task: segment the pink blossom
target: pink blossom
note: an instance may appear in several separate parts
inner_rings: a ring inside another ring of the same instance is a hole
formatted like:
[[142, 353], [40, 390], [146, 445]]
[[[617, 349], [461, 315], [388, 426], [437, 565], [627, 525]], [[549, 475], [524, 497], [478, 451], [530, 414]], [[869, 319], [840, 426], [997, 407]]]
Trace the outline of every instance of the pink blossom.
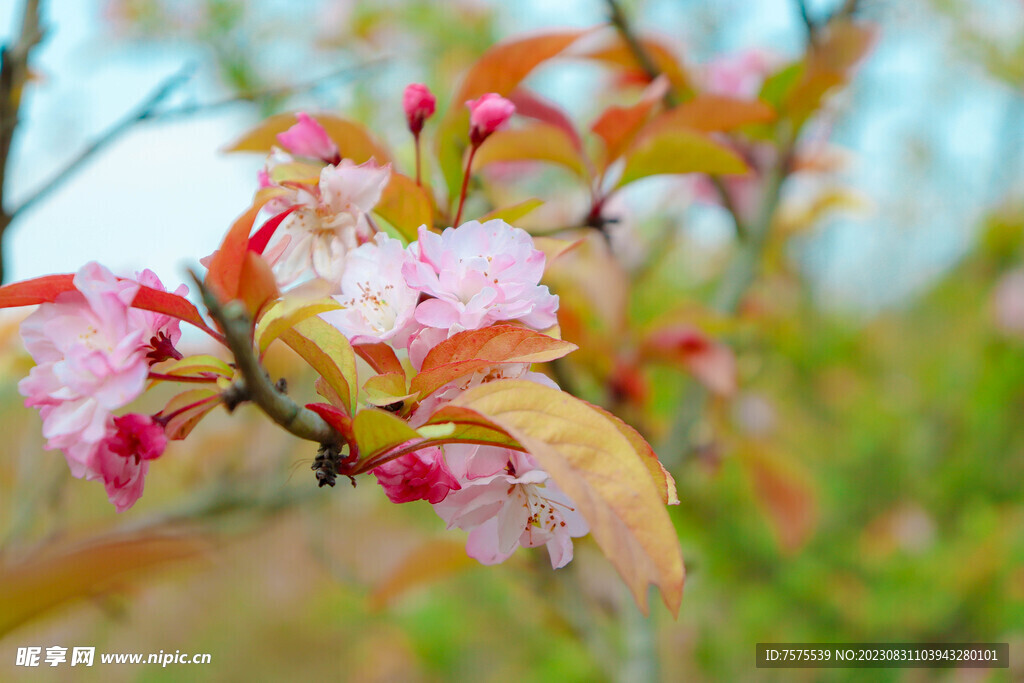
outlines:
[[143, 492], [144, 480], [149, 468], [149, 462], [162, 454], [168, 442], [162, 426], [147, 415], [130, 414], [108, 420], [106, 437], [97, 444], [81, 444], [72, 448], [77, 458], [87, 463], [86, 479], [103, 481], [110, 502], [114, 504], [118, 512], [122, 512], [133, 506]]
[[413, 452], [387, 462], [375, 468], [373, 472], [389, 499], [395, 503], [404, 503], [419, 500], [427, 500], [433, 504], [439, 503], [452, 491], [460, 488], [447, 465], [441, 449], [435, 447]]
[[295, 188], [290, 201], [285, 204], [298, 207], [281, 224], [276, 232], [280, 240], [264, 253], [274, 267], [281, 285], [291, 284], [311, 269], [314, 275], [334, 283], [339, 283], [344, 268], [345, 254], [370, 236], [371, 231], [365, 215], [378, 203], [391, 174], [390, 164], [380, 168], [373, 159], [358, 166], [346, 158], [336, 166], [329, 165], [322, 169], [318, 185], [310, 188]]
[[319, 123], [304, 112], [298, 112], [296, 116], [298, 122], [286, 131], [277, 135], [277, 140], [291, 153], [300, 156], [320, 159], [329, 164], [338, 164], [341, 159], [338, 147]]
[[469, 531], [467, 554], [485, 564], [495, 564], [504, 561], [520, 546], [529, 547], [547, 546], [553, 568], [561, 568], [573, 558], [572, 538], [584, 535], [589, 531], [587, 523], [574, 504], [530, 455], [496, 447], [459, 445], [445, 446], [445, 454], [452, 471], [458, 479], [462, 489], [449, 493], [434, 509], [450, 528], [456, 527]]
[[[172, 348], [180, 333], [177, 322], [155, 313], [130, 308], [140, 284], [126, 279], [120, 280], [94, 261], [83, 267], [74, 277], [75, 290], [60, 295], [54, 303], [43, 304], [21, 324], [21, 332], [26, 348], [37, 364], [19, 384], [19, 390], [26, 398], [26, 406], [39, 407], [43, 422], [43, 435], [48, 439], [47, 448], [63, 448], [74, 476], [83, 477], [87, 464], [67, 451], [71, 446], [97, 443], [105, 437], [111, 412], [133, 401], [144, 389], [150, 363], [147, 357], [153, 350], [151, 341], [165, 339]], [[164, 289], [154, 274], [146, 272], [140, 277], [155, 288]]]
[[475, 100], [466, 101], [466, 105], [470, 110], [470, 140], [473, 145], [477, 146], [509, 120], [515, 111], [515, 105], [510, 101], [495, 93], [488, 93]]
[[403, 97], [403, 105], [410, 131], [416, 136], [420, 133], [426, 120], [436, 111], [436, 98], [425, 84], [413, 83], [406, 87]]
[[705, 66], [701, 79], [706, 91], [714, 94], [745, 99], [756, 98], [766, 77], [780, 60], [765, 50], [751, 49], [740, 52], [719, 56]]
[[408, 285], [434, 297], [421, 302], [414, 313], [419, 324], [451, 331], [480, 328], [498, 321], [518, 320], [535, 329], [547, 329], [555, 324], [558, 298], [538, 283], [544, 271], [545, 255], [535, 248], [529, 234], [500, 220], [492, 220], [482, 224], [472, 221], [437, 235], [421, 225], [418, 241], [408, 247], [415, 260], [402, 267]]
[[361, 245], [347, 254], [341, 281], [341, 293], [334, 297], [345, 308], [326, 313], [321, 316], [341, 331], [353, 343], [388, 342], [398, 348], [404, 348], [416, 326], [413, 316], [420, 293], [407, 285], [402, 273], [404, 264], [412, 260], [400, 241], [381, 233], [375, 236], [375, 241]]

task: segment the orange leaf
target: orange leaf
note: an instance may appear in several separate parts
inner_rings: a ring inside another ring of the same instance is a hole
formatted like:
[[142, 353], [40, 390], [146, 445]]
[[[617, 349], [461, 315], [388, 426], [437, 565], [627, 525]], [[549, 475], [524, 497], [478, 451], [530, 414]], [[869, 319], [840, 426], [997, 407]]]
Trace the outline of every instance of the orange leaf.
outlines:
[[[689, 78], [673, 50], [658, 39], [650, 36], [640, 37], [640, 42], [660, 73], [665, 75], [674, 89], [683, 97], [692, 90]], [[606, 40], [595, 46], [584, 51], [583, 56], [615, 66], [623, 67], [635, 73], [641, 74], [644, 82], [650, 80], [643, 71], [632, 50], [622, 39], [617, 31], [608, 31]]]
[[425, 543], [404, 557], [397, 566], [377, 583], [370, 596], [371, 609], [380, 609], [392, 602], [403, 594], [418, 587], [424, 586], [480, 565], [478, 562], [468, 556], [462, 542], [446, 539], [437, 539]]
[[262, 207], [260, 204], [253, 204], [244, 214], [237, 219], [212, 257], [205, 281], [220, 300], [225, 302], [238, 298], [243, 266], [248, 249], [249, 236], [256, 218]]
[[461, 332], [435, 346], [424, 359], [420, 373], [412, 379], [411, 389], [424, 397], [456, 378], [502, 363], [523, 363], [546, 362], [563, 356], [578, 348], [574, 344], [545, 335], [527, 328], [509, 325], [497, 325], [486, 328]]
[[354, 352], [366, 361], [374, 371], [380, 374], [404, 373], [404, 369], [400, 361], [392, 348], [385, 343], [374, 343], [370, 344], [358, 344], [353, 347]]
[[659, 77], [648, 86], [638, 103], [629, 107], [611, 106], [606, 109], [591, 126], [591, 130], [603, 140], [605, 145], [605, 165], [621, 156], [636, 134], [641, 128], [652, 110], [659, 102], [668, 90], [669, 84], [665, 77]]
[[816, 526], [817, 510], [813, 481], [799, 463], [764, 445], [753, 441], [747, 441], [738, 449], [738, 454], [749, 475], [758, 501], [765, 509], [782, 548], [789, 553], [795, 551], [808, 539]]
[[247, 249], [243, 257], [238, 296], [245, 304], [250, 316], [254, 320], [258, 318], [260, 313], [268, 303], [276, 299], [280, 293], [277, 286], [275, 277], [270, 266], [260, 254]]
[[735, 358], [730, 348], [713, 340], [697, 329], [686, 326], [664, 328], [651, 334], [643, 345], [642, 353], [645, 357], [671, 361], [680, 364], [711, 391], [723, 396], [729, 396], [735, 393], [737, 383]]
[[684, 128], [703, 132], [728, 131], [748, 124], [769, 123], [777, 117], [771, 106], [759, 100], [746, 100], [711, 94], [702, 94], [656, 117], [645, 129], [646, 134], [673, 128]]

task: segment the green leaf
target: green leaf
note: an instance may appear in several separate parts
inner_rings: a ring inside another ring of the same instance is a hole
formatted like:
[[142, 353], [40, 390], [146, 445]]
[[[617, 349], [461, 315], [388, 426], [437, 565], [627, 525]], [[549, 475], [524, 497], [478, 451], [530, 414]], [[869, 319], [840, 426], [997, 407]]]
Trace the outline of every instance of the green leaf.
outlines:
[[450, 405], [475, 411], [519, 441], [575, 503], [588, 522], [595, 540], [626, 582], [642, 611], [647, 612], [647, 590], [650, 582], [659, 587], [665, 604], [673, 614], [678, 614], [684, 579], [684, 571], [678, 540], [659, 491], [642, 456], [617, 425], [585, 403], [565, 393], [540, 384], [521, 380], [498, 380], [469, 389], [453, 400]]
[[369, 378], [364, 384], [365, 400], [369, 404], [377, 406], [384, 406], [391, 405], [399, 401], [403, 401], [414, 396], [408, 392], [406, 374], [402, 373], [388, 373], [375, 375]]
[[400, 418], [387, 411], [375, 408], [367, 408], [357, 413], [354, 419], [354, 431], [360, 454], [361, 460], [381, 453], [403, 443], [421, 439], [420, 434]]
[[435, 412], [419, 430], [423, 436], [425, 427], [442, 426], [452, 431], [444, 436], [431, 436], [430, 441], [463, 442], [500, 446], [525, 451], [521, 444], [495, 424], [474, 411], [448, 404]]
[[578, 348], [574, 344], [522, 327], [510, 325], [497, 325], [486, 328], [461, 332], [438, 344], [425, 357], [420, 372], [412, 379], [411, 390], [424, 397], [457, 378], [501, 363], [530, 363], [550, 361], [563, 356]]
[[626, 157], [626, 164], [618, 186], [623, 186], [642, 178], [664, 174], [704, 173], [718, 175], [746, 174], [748, 167], [741, 157], [729, 148], [696, 131], [673, 129], [659, 132], [649, 136], [643, 135]]
[[325, 321], [316, 317], [309, 317], [281, 334], [280, 338], [313, 368], [317, 371], [342, 402], [344, 408], [351, 414], [354, 402], [357, 383], [355, 356], [351, 346], [342, 333]]
[[321, 313], [342, 308], [341, 304], [331, 297], [327, 297], [311, 301], [296, 299], [285, 299], [278, 302], [263, 315], [256, 328], [255, 337], [260, 356], [264, 354], [271, 343], [287, 330], [306, 319]]

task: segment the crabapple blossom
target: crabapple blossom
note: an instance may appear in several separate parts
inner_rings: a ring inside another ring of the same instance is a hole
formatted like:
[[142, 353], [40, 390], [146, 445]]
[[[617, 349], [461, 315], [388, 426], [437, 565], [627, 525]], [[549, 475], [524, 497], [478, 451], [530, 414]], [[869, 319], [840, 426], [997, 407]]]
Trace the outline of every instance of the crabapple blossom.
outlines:
[[328, 165], [321, 170], [317, 186], [295, 187], [289, 204], [297, 208], [281, 223], [277, 231], [281, 239], [264, 254], [274, 267], [281, 285], [291, 284], [310, 269], [316, 276], [335, 283], [339, 281], [344, 267], [345, 254], [370, 236], [370, 228], [365, 215], [378, 203], [391, 174], [390, 164], [381, 167], [373, 160], [357, 165], [346, 158], [337, 165]]
[[319, 123], [304, 112], [297, 112], [296, 117], [299, 121], [286, 131], [277, 135], [277, 139], [285, 149], [295, 155], [319, 159], [329, 164], [338, 164], [341, 160], [338, 147]]
[[403, 275], [403, 265], [412, 260], [400, 241], [379, 233], [375, 239], [348, 252], [341, 280], [341, 293], [334, 297], [345, 308], [325, 313], [321, 317], [336, 327], [353, 343], [389, 342], [398, 348], [405, 348], [409, 335], [415, 328], [414, 312], [420, 292], [408, 286]]
[[461, 486], [459, 490], [451, 491], [441, 502], [434, 504], [434, 509], [450, 528], [457, 527], [469, 532], [467, 554], [484, 564], [495, 564], [504, 561], [520, 546], [529, 547], [547, 546], [553, 568], [561, 568], [573, 558], [572, 538], [588, 534], [589, 527], [575, 505], [529, 454], [496, 447], [459, 444], [445, 446], [446, 457]]
[[456, 228], [448, 228], [439, 236], [421, 225], [418, 241], [410, 246], [413, 261], [402, 266], [408, 285], [432, 297], [420, 303], [415, 312], [415, 319], [422, 325], [454, 331], [477, 329], [499, 321], [517, 320], [534, 329], [547, 329], [555, 324], [558, 299], [539, 283], [545, 264], [545, 254], [535, 248], [529, 234], [498, 219], [482, 223], [471, 221]]
[[475, 100], [466, 101], [466, 105], [470, 110], [470, 138], [472, 146], [478, 146], [488, 137], [509, 120], [515, 111], [515, 105], [507, 99], [495, 93], [488, 93]]
[[[117, 278], [101, 265], [93, 262], [83, 267], [73, 278], [75, 290], [59, 295], [54, 303], [42, 304], [20, 327], [26, 348], [37, 364], [19, 384], [19, 390], [26, 398], [26, 406], [39, 407], [43, 422], [43, 434], [48, 440], [47, 448], [66, 448], [76, 444], [95, 444], [105, 437], [110, 413], [135, 399], [144, 389], [154, 342], [172, 350], [180, 334], [177, 322], [165, 315], [129, 308], [140, 286], [137, 282]], [[68, 462], [75, 476], [83, 476], [85, 464], [69, 455]], [[155, 275], [147, 272], [140, 277], [152, 286], [163, 289]]]
[[85, 475], [86, 480], [102, 480], [110, 502], [121, 512], [131, 507], [141, 496], [150, 461], [162, 455], [168, 441], [162, 426], [147, 415], [130, 414], [108, 420], [107, 435], [98, 444], [83, 444], [72, 449], [79, 458], [87, 462], [88, 469]]
[[410, 131], [416, 136], [420, 133], [426, 120], [436, 111], [436, 98], [425, 84], [414, 83], [407, 86], [403, 95], [403, 106]]
[[460, 486], [448, 467], [441, 449], [437, 447], [433, 447], [410, 453], [389, 461], [371, 470], [389, 498], [393, 503], [403, 503], [418, 500], [427, 500], [432, 504], [441, 502], [452, 490], [458, 490]]

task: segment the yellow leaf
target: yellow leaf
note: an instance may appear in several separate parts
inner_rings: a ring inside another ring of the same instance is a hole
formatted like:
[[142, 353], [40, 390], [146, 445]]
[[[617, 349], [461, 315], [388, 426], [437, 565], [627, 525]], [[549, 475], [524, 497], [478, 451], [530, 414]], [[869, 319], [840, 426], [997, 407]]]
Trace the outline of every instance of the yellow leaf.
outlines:
[[468, 390], [452, 401], [451, 405], [475, 411], [506, 431], [526, 448], [574, 502], [588, 522], [595, 540], [623, 578], [641, 609], [647, 613], [647, 590], [650, 582], [659, 587], [664, 603], [673, 614], [678, 614], [684, 579], [684, 569], [676, 533], [649, 470], [631, 442], [616, 425], [585, 403], [563, 392], [532, 382], [520, 380], [497, 380]]
[[196, 355], [185, 357], [163, 366], [158, 370], [160, 374], [176, 376], [193, 376], [207, 373], [231, 378], [235, 371], [224, 361], [211, 355]]
[[507, 223], [512, 224], [543, 205], [543, 201], [536, 198], [531, 198], [513, 205], [496, 209], [486, 214], [479, 219], [480, 222], [485, 222], [489, 220], [496, 219], [504, 220]]
[[662, 174], [683, 174], [696, 172], [718, 175], [743, 174], [748, 171], [747, 165], [739, 155], [724, 145], [699, 132], [681, 129], [669, 129], [649, 135], [642, 135], [626, 156], [626, 165], [618, 185], [622, 186], [645, 177]]
[[325, 321], [315, 316], [304, 320], [282, 333], [279, 337], [312, 367], [316, 370], [341, 400], [347, 412], [351, 413], [354, 402], [357, 383], [355, 356], [351, 346], [342, 333]]
[[421, 440], [420, 435], [402, 419], [387, 411], [375, 408], [367, 408], [357, 413], [354, 419], [353, 427], [361, 458], [365, 459], [381, 453], [398, 445], [413, 440]]
[[313, 301], [309, 301], [300, 299], [288, 298], [278, 302], [263, 315], [256, 328], [255, 337], [260, 355], [262, 356], [271, 343], [288, 329], [308, 318], [321, 313], [342, 308], [340, 304], [333, 298], [327, 297]]
[[569, 136], [562, 128], [548, 123], [538, 122], [521, 128], [500, 130], [492, 134], [479, 148], [474, 158], [474, 171], [489, 164], [501, 162], [530, 161], [550, 162], [567, 168], [581, 178], [587, 178], [585, 161]]
[[418, 236], [418, 228], [422, 225], [433, 227], [433, 204], [430, 195], [411, 178], [396, 172], [392, 172], [391, 178], [374, 210], [378, 214], [399, 232], [407, 242], [415, 241]]

